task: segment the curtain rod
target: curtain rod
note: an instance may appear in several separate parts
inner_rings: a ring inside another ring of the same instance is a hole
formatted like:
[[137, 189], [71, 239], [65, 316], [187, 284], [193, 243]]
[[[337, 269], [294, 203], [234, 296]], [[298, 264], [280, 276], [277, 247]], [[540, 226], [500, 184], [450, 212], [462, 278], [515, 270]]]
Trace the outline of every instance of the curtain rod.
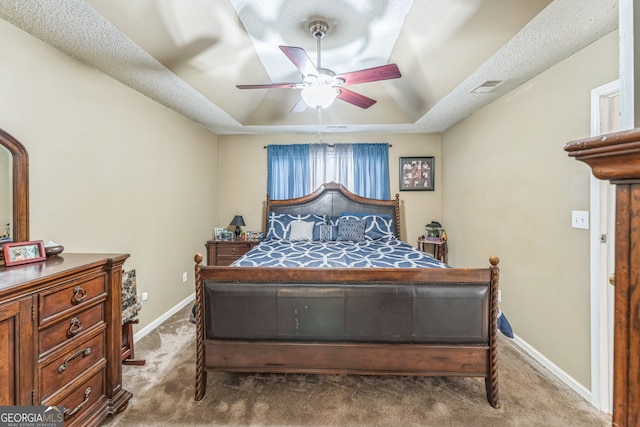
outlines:
[[[335, 146], [335, 144], [325, 144], [330, 148], [334, 148]], [[263, 149], [267, 149], [269, 147], [267, 146], [263, 146]], [[392, 146], [393, 145], [389, 144], [389, 148], [392, 148]]]

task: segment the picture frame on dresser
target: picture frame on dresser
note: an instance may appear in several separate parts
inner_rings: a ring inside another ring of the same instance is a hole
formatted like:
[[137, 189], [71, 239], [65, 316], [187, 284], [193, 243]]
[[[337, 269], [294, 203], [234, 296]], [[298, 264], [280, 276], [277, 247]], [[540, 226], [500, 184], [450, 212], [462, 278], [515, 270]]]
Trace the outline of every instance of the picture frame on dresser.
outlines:
[[219, 240], [221, 239], [221, 235], [223, 230], [226, 230], [226, 227], [214, 227], [213, 232], [213, 239], [215, 240]]
[[435, 171], [435, 157], [399, 157], [399, 187], [400, 191], [434, 191], [435, 187], [434, 183]]
[[246, 231], [245, 234], [245, 239], [249, 241], [258, 241], [263, 239], [264, 235], [265, 234], [261, 231]]
[[219, 240], [224, 241], [233, 240], [233, 233], [227, 229], [229, 228], [227, 227], [215, 227], [214, 230], [214, 240]]
[[11, 266], [34, 262], [43, 261], [46, 259], [46, 255], [44, 247], [44, 242], [41, 240], [31, 241], [7, 243], [3, 244], [3, 252], [6, 266]]

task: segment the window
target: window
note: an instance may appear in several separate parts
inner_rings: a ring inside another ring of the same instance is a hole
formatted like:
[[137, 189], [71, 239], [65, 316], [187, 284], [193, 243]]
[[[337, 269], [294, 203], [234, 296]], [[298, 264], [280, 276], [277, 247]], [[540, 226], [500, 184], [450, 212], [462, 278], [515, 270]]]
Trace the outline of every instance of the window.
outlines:
[[336, 144], [332, 146], [325, 144], [268, 145], [268, 168], [267, 191], [272, 199], [277, 200], [304, 196], [314, 191], [323, 183], [332, 181], [340, 183], [354, 193], [364, 197], [379, 199], [390, 199], [388, 143], [358, 143], [356, 144]]

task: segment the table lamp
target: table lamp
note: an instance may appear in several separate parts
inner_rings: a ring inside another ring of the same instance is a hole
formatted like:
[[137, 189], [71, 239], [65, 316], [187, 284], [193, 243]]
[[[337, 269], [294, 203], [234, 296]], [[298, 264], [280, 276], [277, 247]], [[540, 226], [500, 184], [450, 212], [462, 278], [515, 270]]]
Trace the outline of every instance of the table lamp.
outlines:
[[241, 232], [241, 226], [245, 226], [245, 223], [242, 216], [240, 215], [235, 215], [233, 219], [230, 224], [231, 225], [235, 226], [235, 232], [236, 240], [239, 240]]

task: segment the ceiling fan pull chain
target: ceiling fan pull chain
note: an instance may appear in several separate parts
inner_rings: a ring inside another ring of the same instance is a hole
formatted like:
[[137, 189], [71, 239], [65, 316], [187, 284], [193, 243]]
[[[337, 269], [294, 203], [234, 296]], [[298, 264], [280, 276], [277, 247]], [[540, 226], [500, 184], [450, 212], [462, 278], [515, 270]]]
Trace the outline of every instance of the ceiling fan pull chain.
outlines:
[[322, 108], [320, 107], [316, 107], [318, 118], [318, 135], [319, 143], [321, 144], [323, 143], [322, 136]]

